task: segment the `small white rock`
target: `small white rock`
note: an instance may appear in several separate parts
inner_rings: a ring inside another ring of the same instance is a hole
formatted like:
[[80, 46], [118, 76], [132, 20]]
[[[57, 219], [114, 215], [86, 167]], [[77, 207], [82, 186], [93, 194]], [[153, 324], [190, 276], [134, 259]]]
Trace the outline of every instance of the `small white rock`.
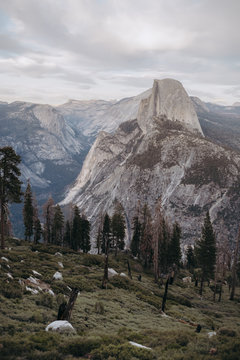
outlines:
[[149, 350], [153, 350], [149, 347], [147, 347], [140, 344], [136, 343], [132, 341], [129, 341], [130, 344], [136, 347], [145, 349]]
[[26, 290], [32, 293], [33, 294], [37, 294], [40, 292], [36, 289], [33, 289], [27, 286], [26, 285]]
[[115, 269], [110, 268], [108, 268], [108, 275], [109, 277], [113, 277], [114, 276], [119, 274], [114, 270]]
[[31, 276], [26, 280], [28, 280], [32, 283], [36, 285], [40, 284], [39, 283], [39, 280]]
[[62, 262], [58, 262], [58, 264], [61, 268], [65, 268], [64, 267]]
[[45, 331], [54, 331], [58, 332], [63, 333], [75, 332], [75, 330], [71, 324], [68, 321], [64, 320], [58, 320], [51, 323], [46, 327]]
[[11, 279], [13, 279], [13, 276], [9, 273], [7, 273], [7, 276]]
[[42, 276], [40, 273], [34, 270], [32, 270], [33, 274], [37, 276]]
[[53, 296], [55, 296], [54, 292], [50, 289], [48, 289], [48, 293]]
[[61, 256], [63, 255], [59, 252], [57, 252], [56, 251], [55, 256]]
[[213, 332], [208, 332], [208, 337], [210, 338], [217, 335], [215, 331], [211, 331]]
[[127, 275], [126, 274], [122, 272], [121, 274], [120, 272], [120, 276], [123, 277], [127, 277]]
[[1, 259], [7, 262], [10, 262], [8, 261], [10, 260], [5, 257], [1, 257]]
[[57, 280], [63, 280], [62, 274], [61, 273], [57, 271], [53, 276], [54, 279]]

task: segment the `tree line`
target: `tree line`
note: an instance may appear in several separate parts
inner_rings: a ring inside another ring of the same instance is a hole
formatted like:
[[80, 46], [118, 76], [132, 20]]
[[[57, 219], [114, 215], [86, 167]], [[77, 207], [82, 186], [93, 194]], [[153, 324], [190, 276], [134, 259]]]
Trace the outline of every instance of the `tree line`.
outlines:
[[[26, 190], [23, 195], [21, 188], [22, 183], [19, 178], [21, 174], [19, 167], [21, 159], [11, 147], [2, 147], [0, 151], [0, 204], [1, 226], [1, 248], [4, 249], [4, 241], [9, 232], [10, 225], [9, 218], [8, 204], [13, 202], [20, 203], [24, 195], [23, 218], [25, 233], [25, 239], [37, 243], [42, 241], [46, 244], [53, 244], [61, 246], [66, 246], [76, 251], [80, 250], [86, 253], [91, 250], [90, 235], [91, 225], [85, 214], [81, 213], [77, 206], [73, 205], [67, 220], [65, 221], [63, 212], [60, 206], [55, 204], [51, 196], [43, 206], [43, 224], [41, 223], [36, 199], [32, 192], [30, 181], [27, 182]], [[164, 214], [160, 197], [152, 214], [147, 204], [138, 204], [132, 223], [132, 238], [130, 244], [130, 248], [132, 255], [140, 260], [144, 268], [153, 270], [156, 283], [167, 273], [168, 279], [173, 279], [181, 264], [182, 256], [180, 244], [181, 238], [181, 228], [177, 222], [170, 224]], [[234, 253], [230, 251], [227, 240], [217, 245], [216, 238], [208, 211], [205, 217], [200, 239], [195, 242], [195, 246], [189, 246], [186, 255], [186, 265], [193, 274], [196, 286], [200, 283], [199, 292], [202, 296], [204, 281], [210, 283], [210, 279], [214, 280], [214, 298], [218, 292], [221, 300], [222, 285], [227, 272], [231, 271], [228, 281], [231, 291], [230, 298], [234, 300], [236, 282], [240, 272], [239, 250], [240, 236], [240, 229], [237, 236]], [[97, 252], [105, 255], [105, 277], [103, 284], [107, 282], [108, 254], [112, 251], [116, 254], [124, 249], [126, 227], [124, 209], [120, 203], [116, 202], [112, 218], [106, 213], [100, 218], [96, 241]]]

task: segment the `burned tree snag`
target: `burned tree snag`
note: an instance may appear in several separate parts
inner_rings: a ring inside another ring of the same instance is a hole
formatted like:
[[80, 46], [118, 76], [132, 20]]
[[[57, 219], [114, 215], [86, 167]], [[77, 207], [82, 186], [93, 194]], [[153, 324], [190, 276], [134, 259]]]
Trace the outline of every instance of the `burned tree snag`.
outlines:
[[128, 270], [128, 275], [131, 280], [132, 278], [131, 269], [129, 259], [127, 260]]
[[165, 286], [164, 296], [163, 297], [161, 310], [162, 310], [163, 313], [165, 309], [165, 306], [167, 298], [168, 289], [169, 281], [169, 276], [168, 276]]
[[65, 320], [70, 321], [73, 308], [77, 298], [79, 291], [77, 288], [73, 288], [71, 293], [70, 296], [68, 303], [64, 302], [59, 306], [58, 317], [57, 319], [60, 320]]

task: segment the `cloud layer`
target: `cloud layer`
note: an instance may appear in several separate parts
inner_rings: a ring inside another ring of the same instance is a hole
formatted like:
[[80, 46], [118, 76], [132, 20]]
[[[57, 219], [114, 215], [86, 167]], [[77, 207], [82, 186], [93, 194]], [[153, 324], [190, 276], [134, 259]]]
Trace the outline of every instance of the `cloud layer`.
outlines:
[[99, 98], [119, 98], [137, 94], [150, 87], [154, 78], [172, 77], [180, 80], [191, 94], [200, 96], [204, 100], [231, 103], [240, 99], [240, 27], [239, 22], [240, 4], [239, 0], [170, 0], [120, 0], [8, 0], [0, 4], [0, 99], [10, 101], [21, 99], [38, 102], [46, 102], [55, 104], [63, 102], [70, 98], [80, 99]]

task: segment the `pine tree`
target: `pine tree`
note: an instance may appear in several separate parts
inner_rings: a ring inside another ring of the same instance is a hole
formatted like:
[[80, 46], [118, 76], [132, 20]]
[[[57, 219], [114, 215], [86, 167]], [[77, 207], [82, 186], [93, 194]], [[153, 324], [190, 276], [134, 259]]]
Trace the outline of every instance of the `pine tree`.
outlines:
[[138, 257], [140, 256], [140, 247], [141, 229], [141, 224], [139, 220], [139, 216], [135, 216], [133, 219], [133, 235], [130, 247], [131, 251], [133, 255], [133, 256]]
[[196, 264], [195, 257], [193, 249], [191, 245], [189, 245], [187, 249], [186, 255], [187, 261], [187, 266], [188, 270], [192, 271], [194, 268]]
[[33, 227], [34, 243], [36, 244], [40, 241], [42, 233], [42, 229], [40, 220], [38, 219], [40, 218], [36, 218], [34, 221]]
[[147, 205], [145, 204], [142, 211], [142, 216], [143, 220], [142, 223], [142, 227], [140, 243], [140, 256], [143, 262], [143, 264], [145, 268], [149, 268], [152, 263], [153, 257], [153, 245], [152, 241], [153, 237], [152, 228], [152, 221], [150, 211]]
[[102, 227], [103, 226], [99, 225], [98, 230], [96, 241], [96, 247], [98, 252], [96, 253], [100, 254], [102, 241]]
[[159, 241], [159, 265], [161, 273], [162, 273], [166, 274], [170, 265], [169, 256], [169, 248], [170, 236], [170, 232], [168, 224], [165, 218], [163, 216], [162, 223], [162, 232], [161, 237]]
[[82, 243], [81, 248], [85, 254], [89, 252], [91, 248], [90, 239], [90, 223], [86, 217], [87, 216], [83, 215], [81, 221], [81, 239]]
[[58, 204], [55, 208], [52, 226], [52, 243], [56, 245], [62, 246], [63, 244], [63, 238], [64, 220], [64, 216], [60, 206]]
[[158, 280], [160, 275], [159, 252], [160, 245], [162, 241], [163, 220], [162, 207], [161, 199], [160, 197], [157, 201], [155, 208], [154, 220], [153, 227], [153, 248], [154, 254], [153, 258], [154, 266], [154, 272], [155, 282], [159, 281]]
[[204, 221], [204, 225], [202, 228], [202, 232], [201, 239], [197, 242], [196, 247], [196, 253], [198, 266], [201, 268], [201, 280], [200, 295], [202, 295], [204, 281], [210, 278], [214, 278], [214, 274], [216, 259], [216, 243], [215, 236], [211, 222], [209, 212], [207, 212]]
[[35, 194], [34, 193], [32, 197], [33, 213], [33, 240], [36, 245], [40, 240], [42, 235], [42, 228], [41, 223], [39, 219], [38, 213], [38, 209], [37, 202]]
[[71, 221], [67, 220], [65, 225], [64, 240], [64, 246], [70, 247], [71, 248], [72, 243], [71, 238], [71, 234], [72, 230], [71, 227], [70, 222]]
[[20, 156], [16, 154], [12, 147], [2, 147], [0, 150], [0, 196], [1, 218], [1, 248], [4, 249], [5, 245], [5, 229], [7, 221], [8, 207], [8, 203], [13, 203], [11, 202], [20, 203], [21, 201], [21, 194], [22, 196], [21, 187], [22, 182], [19, 179], [21, 173], [19, 167], [21, 160]]
[[106, 212], [103, 223], [102, 236], [102, 242], [101, 247], [102, 253], [106, 253], [106, 249], [110, 247], [111, 233], [111, 221], [109, 216]]
[[114, 244], [113, 245], [115, 248], [115, 255], [117, 254], [117, 250], [123, 250], [124, 248], [125, 242], [124, 244], [125, 230], [126, 226], [125, 225], [124, 211], [122, 205], [119, 203], [117, 203], [114, 213], [111, 220], [111, 225], [113, 240]]
[[43, 233], [44, 237], [44, 243], [46, 244], [51, 243], [52, 239], [52, 228], [54, 213], [54, 202], [51, 196], [49, 198], [45, 204], [43, 206], [44, 225], [44, 229]]
[[104, 218], [102, 236], [102, 252], [106, 253], [105, 254], [104, 277], [103, 275], [102, 287], [105, 288], [107, 287], [108, 275], [108, 260], [110, 243], [111, 235], [111, 224], [109, 215], [106, 213]]
[[32, 193], [30, 182], [29, 178], [28, 181], [25, 193], [24, 194], [24, 198], [23, 217], [25, 229], [25, 240], [26, 240], [30, 241], [33, 234], [34, 218], [33, 198]]
[[173, 226], [173, 229], [171, 238], [169, 246], [169, 261], [171, 266], [175, 265], [174, 264], [179, 267], [181, 259], [180, 236], [181, 238], [181, 229], [178, 223], [176, 221]]
[[73, 212], [74, 212], [73, 218], [72, 233], [72, 238], [71, 236], [72, 242], [72, 249], [76, 251], [80, 249], [82, 247], [81, 224], [81, 218], [79, 210], [79, 209], [75, 204], [74, 208]]

